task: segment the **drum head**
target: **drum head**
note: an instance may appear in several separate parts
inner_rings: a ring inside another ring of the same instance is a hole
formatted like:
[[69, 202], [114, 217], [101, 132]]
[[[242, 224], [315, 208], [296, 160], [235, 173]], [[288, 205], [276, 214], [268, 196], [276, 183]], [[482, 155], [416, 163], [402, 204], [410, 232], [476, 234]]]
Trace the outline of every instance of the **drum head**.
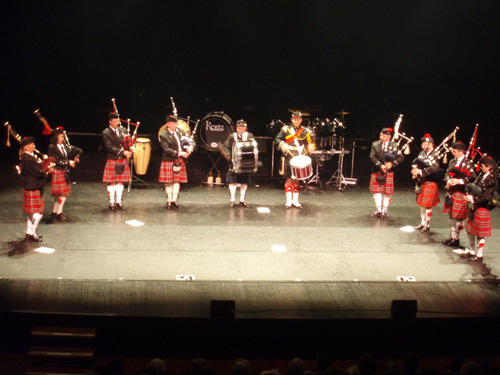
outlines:
[[222, 145], [226, 141], [230, 134], [234, 133], [234, 124], [231, 118], [223, 112], [210, 112], [199, 123], [197, 129], [197, 136], [200, 144], [208, 151], [217, 152], [219, 151], [218, 147], [219, 141]]
[[[185, 121], [181, 119], [178, 119], [177, 126], [178, 128], [183, 130], [186, 134], [186, 136], [191, 136], [191, 130], [188, 123]], [[161, 126], [158, 132], [158, 140], [161, 141], [160, 139], [160, 135], [167, 129], [167, 124], [165, 124]]]
[[178, 119], [177, 125], [178, 123], [178, 128], [183, 129], [186, 134], [186, 136], [190, 137], [192, 133], [188, 123], [182, 119]]

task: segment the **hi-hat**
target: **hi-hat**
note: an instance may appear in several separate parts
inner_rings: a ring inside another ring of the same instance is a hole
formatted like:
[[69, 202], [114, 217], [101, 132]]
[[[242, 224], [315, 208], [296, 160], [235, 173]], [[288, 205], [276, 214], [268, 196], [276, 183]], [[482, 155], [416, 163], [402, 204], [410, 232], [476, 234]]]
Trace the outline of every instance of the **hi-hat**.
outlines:
[[302, 110], [298, 109], [289, 108], [288, 111], [292, 113], [299, 112], [303, 115], [301, 116], [308, 116], [311, 114]]
[[338, 112], [335, 114], [340, 115], [347, 115], [353, 113], [351, 112], [343, 111], [342, 109], [342, 112]]

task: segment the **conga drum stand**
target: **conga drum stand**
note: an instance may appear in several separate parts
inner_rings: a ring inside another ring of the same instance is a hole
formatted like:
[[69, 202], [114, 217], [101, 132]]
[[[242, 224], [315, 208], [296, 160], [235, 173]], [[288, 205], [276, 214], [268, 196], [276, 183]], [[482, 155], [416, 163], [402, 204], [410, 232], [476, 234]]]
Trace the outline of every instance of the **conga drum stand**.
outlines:
[[132, 185], [133, 182], [139, 182], [143, 184], [147, 185], [147, 182], [143, 180], [135, 175], [134, 174], [134, 160], [132, 156], [130, 159], [130, 165], [131, 179], [129, 180], [128, 187], [127, 191], [130, 192]]

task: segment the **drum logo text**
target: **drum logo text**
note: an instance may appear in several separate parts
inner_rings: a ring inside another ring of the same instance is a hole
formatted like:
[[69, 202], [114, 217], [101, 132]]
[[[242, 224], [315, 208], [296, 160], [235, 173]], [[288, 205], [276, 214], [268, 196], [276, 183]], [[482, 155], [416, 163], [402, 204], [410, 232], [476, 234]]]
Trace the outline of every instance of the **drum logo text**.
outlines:
[[222, 131], [222, 133], [225, 129], [225, 128], [224, 124], [213, 124], [209, 121], [207, 121], [206, 124], [206, 130], [215, 131]]

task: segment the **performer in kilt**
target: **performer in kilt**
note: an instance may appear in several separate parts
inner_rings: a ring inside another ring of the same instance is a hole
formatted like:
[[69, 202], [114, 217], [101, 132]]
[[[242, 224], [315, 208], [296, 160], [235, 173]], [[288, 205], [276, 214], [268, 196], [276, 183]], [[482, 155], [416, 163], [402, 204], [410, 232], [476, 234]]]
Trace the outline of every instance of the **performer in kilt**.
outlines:
[[460, 233], [463, 228], [463, 220], [466, 219], [468, 213], [467, 200], [465, 192], [465, 185], [470, 182], [474, 181], [476, 176], [474, 171], [472, 162], [466, 158], [465, 154], [467, 147], [461, 142], [456, 142], [451, 145], [453, 158], [450, 162], [445, 177], [445, 187], [448, 191], [444, 204], [443, 212], [449, 214], [450, 237], [442, 242], [443, 244], [454, 247], [459, 246], [460, 243], [459, 238]]
[[180, 183], [187, 183], [187, 178], [186, 165], [185, 161], [189, 156], [193, 150], [194, 144], [192, 143], [189, 145], [182, 140], [186, 139], [186, 135], [182, 129], [177, 128], [177, 116], [169, 115], [166, 120], [167, 129], [160, 134], [160, 144], [163, 151], [162, 162], [160, 167], [159, 182], [165, 183], [165, 188], [167, 200], [167, 208], [169, 211], [172, 207], [179, 208], [178, 197], [180, 189]]
[[413, 178], [417, 180], [416, 189], [416, 201], [420, 208], [421, 223], [414, 228], [423, 232], [428, 232], [430, 229], [430, 223], [432, 216], [432, 208], [440, 202], [438, 185], [437, 181], [440, 170], [439, 160], [435, 156], [434, 145], [434, 141], [430, 134], [426, 134], [421, 139], [421, 144], [422, 150], [413, 162], [411, 173]]
[[391, 141], [393, 134], [393, 129], [385, 127], [380, 131], [379, 140], [372, 143], [370, 155], [370, 159], [372, 163], [372, 171], [369, 188], [372, 193], [377, 211], [371, 216], [378, 218], [385, 219], [387, 215], [387, 211], [391, 200], [391, 197], [394, 193], [394, 174], [393, 169], [403, 162], [404, 158], [396, 143]]
[[[25, 240], [36, 242], [42, 242], [42, 236], [37, 234], [37, 227], [43, 216], [44, 208], [43, 187], [46, 178], [46, 174], [42, 169], [37, 159], [34, 154], [35, 146], [35, 138], [31, 137], [26, 137], [21, 141], [20, 148], [20, 154], [22, 169], [21, 176], [24, 189], [23, 198], [23, 211], [28, 214], [26, 234]], [[49, 168], [48, 172], [53, 171]]]
[[122, 196], [124, 188], [124, 183], [128, 183], [131, 178], [130, 169], [126, 158], [133, 156], [133, 151], [126, 151], [123, 147], [123, 139], [126, 135], [126, 129], [120, 125], [119, 115], [115, 113], [110, 113], [109, 118], [109, 127], [102, 132], [102, 136], [103, 142], [107, 150], [107, 160], [103, 176], [103, 182], [108, 184], [107, 188], [109, 201], [109, 209], [114, 212], [117, 208], [121, 210], [125, 209], [122, 203]]
[[498, 178], [496, 164], [495, 160], [488, 155], [480, 159], [479, 163], [481, 171], [474, 183], [466, 186], [468, 192], [467, 201], [472, 204], [465, 227], [468, 237], [470, 246], [468, 252], [471, 260], [482, 260], [485, 241], [485, 237], [491, 236], [491, 221], [489, 211], [495, 207], [490, 204], [495, 190]]
[[290, 165], [290, 161], [293, 157], [306, 154], [314, 151], [315, 145], [312, 141], [310, 130], [302, 125], [302, 112], [298, 111], [293, 111], [291, 118], [292, 124], [287, 124], [283, 126], [280, 132], [275, 138], [275, 143], [278, 149], [282, 151], [282, 173], [286, 179], [285, 184], [285, 189], [286, 199], [285, 208], [288, 209], [292, 207], [299, 208], [303, 208], [299, 201], [300, 182], [296, 179], [293, 180]]
[[[244, 173], [236, 174], [231, 165], [226, 177], [226, 181], [229, 185], [230, 199], [231, 199], [230, 208], [234, 208], [236, 204], [235, 201], [237, 187], [240, 186], [240, 198], [239, 205], [242, 207], [250, 207], [245, 201], [245, 196], [250, 178], [250, 173]], [[247, 132], [247, 122], [243, 120], [238, 120], [236, 123], [236, 133], [231, 134], [226, 141], [223, 146], [225, 154], [229, 159], [231, 164], [232, 149], [234, 142], [250, 141], [254, 138], [252, 133]]]
[[76, 164], [76, 160], [69, 160], [70, 151], [64, 143], [65, 139], [64, 131], [61, 129], [56, 129], [53, 133], [51, 140], [51, 143], [48, 148], [48, 156], [54, 157], [56, 161], [56, 164], [52, 173], [51, 190], [51, 194], [54, 198], [54, 205], [52, 211], [52, 219], [47, 223], [55, 223], [63, 221], [66, 217], [63, 213], [63, 207], [68, 196], [71, 195], [71, 185], [69, 173], [69, 167], [75, 168]]

